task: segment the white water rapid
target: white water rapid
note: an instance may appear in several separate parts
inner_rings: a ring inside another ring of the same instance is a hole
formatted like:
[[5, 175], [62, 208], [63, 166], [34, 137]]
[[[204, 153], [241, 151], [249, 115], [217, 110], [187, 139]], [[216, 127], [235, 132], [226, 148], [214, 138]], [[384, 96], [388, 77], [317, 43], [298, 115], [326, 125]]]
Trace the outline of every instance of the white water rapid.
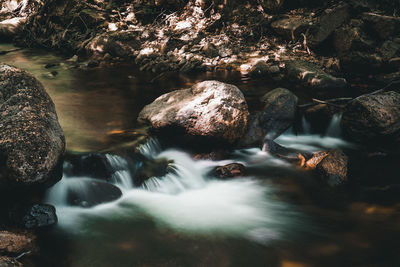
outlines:
[[[233, 162], [240, 162], [248, 167], [261, 166], [272, 166], [282, 168], [291, 168], [291, 165], [264, 152], [257, 148], [238, 150], [234, 154], [237, 158], [232, 160], [220, 161], [199, 160], [195, 161], [185, 152], [174, 150], [162, 151], [156, 140], [150, 140], [147, 144], [141, 147], [140, 151], [147, 159], [157, 159], [164, 158], [172, 161], [168, 167], [169, 171], [164, 177], [152, 177], [143, 183], [140, 188], [134, 188], [127, 161], [119, 156], [107, 155], [107, 159], [116, 171], [113, 175], [111, 183], [122, 191], [122, 197], [114, 201], [88, 208], [69, 205], [65, 196], [69, 190], [85, 193], [88, 189], [87, 185], [99, 180], [88, 177], [66, 177], [49, 190], [47, 201], [51, 204], [55, 205], [59, 219], [58, 225], [64, 230], [77, 233], [90, 231], [90, 222], [101, 220], [115, 221], [124, 220], [139, 220], [144, 217], [149, 218], [159, 227], [189, 234], [222, 234], [247, 238], [259, 243], [265, 244], [272, 240], [283, 238], [284, 234], [296, 220], [301, 220], [300, 214], [290, 205], [279, 201], [276, 196], [276, 188], [269, 184], [249, 177], [229, 180], [216, 180], [209, 176], [209, 172], [214, 167]], [[293, 147], [311, 151], [317, 150], [321, 148], [333, 148], [349, 145], [338, 137], [320, 136], [306, 134], [296, 136], [288, 132], [277, 139], [277, 142], [288, 147]]]

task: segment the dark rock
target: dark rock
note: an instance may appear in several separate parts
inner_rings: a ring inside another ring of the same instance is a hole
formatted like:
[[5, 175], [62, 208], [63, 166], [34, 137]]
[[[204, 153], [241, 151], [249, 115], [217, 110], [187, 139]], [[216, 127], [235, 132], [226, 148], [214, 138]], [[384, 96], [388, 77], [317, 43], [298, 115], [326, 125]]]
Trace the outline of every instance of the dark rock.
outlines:
[[[329, 125], [334, 115], [340, 112], [341, 110], [339, 107], [331, 105], [323, 104], [317, 104], [319, 105], [315, 105], [308, 107], [303, 111], [304, 117], [309, 124], [310, 124], [312, 132], [316, 132], [318, 133], [325, 134], [325, 132]], [[335, 104], [339, 105], [342, 103], [336, 103]]]
[[261, 0], [260, 3], [263, 8], [267, 10], [274, 11], [276, 11], [280, 9], [283, 5], [285, 1], [286, 0]]
[[229, 178], [237, 177], [241, 177], [245, 175], [245, 167], [243, 164], [237, 163], [232, 163], [222, 166], [216, 167], [216, 169], [214, 171], [215, 176], [222, 179]]
[[312, 47], [317, 46], [327, 39], [335, 30], [349, 19], [350, 15], [349, 5], [345, 4], [340, 5], [329, 9], [326, 9], [310, 29], [309, 34], [308, 40], [308, 44]]
[[134, 183], [138, 186], [142, 184], [143, 182], [152, 177], [162, 177], [166, 175], [168, 173], [170, 164], [172, 161], [162, 158], [158, 159], [152, 160], [148, 160], [141, 162], [140, 167], [136, 169], [134, 176]]
[[331, 186], [335, 186], [340, 185], [347, 182], [347, 173], [348, 157], [340, 150], [332, 150], [328, 151], [328, 155], [317, 165], [317, 171], [326, 182]]
[[70, 154], [66, 156], [66, 159], [70, 164], [68, 168], [65, 168], [65, 173], [69, 176], [84, 176], [101, 179], [109, 180], [112, 176], [112, 174], [116, 171], [113, 167], [108, 160], [106, 155], [102, 154], [87, 154], [83, 155], [77, 154]]
[[362, 17], [365, 22], [370, 26], [381, 39], [387, 39], [387, 38], [400, 32], [400, 18], [398, 17], [387, 16], [373, 13], [363, 13]]
[[335, 89], [346, 88], [347, 84], [346, 80], [342, 78], [337, 78], [325, 72], [315, 64], [309, 62], [299, 61], [290, 61], [286, 63], [286, 68], [288, 77], [293, 80], [302, 83], [303, 85], [312, 89]]
[[2, 255], [6, 254], [11, 255], [18, 255], [18, 254], [32, 250], [33, 246], [34, 246], [34, 239], [23, 234], [18, 234], [6, 231], [0, 231], [0, 254]]
[[384, 85], [387, 85], [391, 83], [399, 80], [400, 78], [400, 71], [396, 71], [396, 72], [389, 73], [385, 73], [374, 76], [375, 81], [376, 81]]
[[265, 139], [263, 144], [262, 151], [266, 152], [274, 156], [284, 160], [295, 165], [297, 165], [303, 167], [307, 159], [311, 159], [314, 155], [310, 153], [301, 152], [297, 150], [289, 148], [287, 148], [278, 144], [272, 140], [268, 139]]
[[202, 48], [202, 50], [207, 57], [212, 58], [219, 56], [219, 51], [214, 44], [213, 44], [209, 42]]
[[293, 40], [293, 41], [299, 38], [301, 33], [305, 33], [305, 32], [309, 26], [311, 21], [306, 18], [303, 16], [291, 16], [289, 17], [277, 20], [271, 23], [271, 26], [273, 30], [284, 37], [288, 40]]
[[98, 67], [100, 63], [98, 62], [100, 61], [95, 60], [91, 60], [87, 63], [87, 67], [89, 68], [93, 68]]
[[247, 104], [241, 91], [235, 86], [216, 81], [205, 81], [194, 85], [191, 89], [173, 91], [163, 95], [158, 98], [152, 103], [146, 106], [139, 114], [138, 121], [144, 123], [150, 123], [153, 128], [159, 130], [167, 128], [171, 128], [183, 129], [185, 133], [192, 136], [203, 137], [222, 140], [231, 143], [242, 137], [246, 128], [248, 115]]
[[254, 77], [263, 77], [267, 75], [269, 70], [269, 66], [264, 60], [260, 60], [250, 68], [249, 72], [249, 76]]
[[84, 181], [84, 189], [80, 190], [76, 190], [76, 189], [72, 187], [68, 189], [67, 196], [67, 200], [68, 204], [77, 206], [86, 207], [90, 207], [104, 203], [110, 202], [116, 200], [122, 196], [121, 190], [117, 187], [109, 183], [97, 181], [91, 181]]
[[397, 43], [389, 40], [384, 42], [379, 50], [380, 54], [381, 54], [383, 59], [387, 61], [388, 61], [392, 58], [399, 56], [400, 56], [400, 44]]
[[52, 68], [60, 65], [58, 64], [60, 63], [47, 63], [45, 66], [46, 69]]
[[341, 125], [346, 135], [356, 141], [371, 145], [383, 144], [385, 143], [393, 149], [394, 144], [400, 145], [400, 94], [393, 91], [386, 92], [377, 94], [363, 95], [353, 100], [347, 105], [343, 114]]
[[53, 206], [45, 204], [36, 204], [29, 208], [23, 217], [21, 223], [24, 228], [29, 229], [39, 228], [53, 225], [57, 223], [56, 209]]
[[6, 65], [0, 65], [0, 91], [2, 98], [0, 109], [1, 114], [0, 123], [0, 185], [10, 185], [25, 186], [35, 184], [44, 184], [48, 185], [52, 184], [61, 178], [62, 174], [62, 164], [65, 147], [65, 140], [63, 132], [58, 122], [56, 111], [53, 103], [49, 96], [41, 84], [33, 76], [22, 70]]
[[340, 65], [343, 71], [353, 74], [357, 75], [374, 74], [381, 73], [386, 71], [390, 68], [389, 64], [385, 64], [385, 63], [382, 57], [375, 53], [353, 52], [340, 57]]
[[396, 69], [400, 69], [400, 57], [394, 57], [396, 58], [391, 58], [389, 61], [389, 63], [392, 67]]
[[277, 88], [263, 96], [261, 100], [265, 103], [263, 111], [259, 112], [250, 118], [248, 131], [244, 137], [240, 142], [240, 145], [245, 147], [250, 146], [257, 146], [261, 144], [264, 138], [273, 140], [290, 127], [294, 122], [297, 106], [298, 99], [293, 93], [286, 89], [282, 88]]
[[367, 37], [367, 35], [362, 31], [360, 27], [340, 27], [334, 32], [333, 39], [333, 44], [336, 51], [341, 55], [353, 50], [366, 51], [373, 51], [375, 48], [375, 42]]

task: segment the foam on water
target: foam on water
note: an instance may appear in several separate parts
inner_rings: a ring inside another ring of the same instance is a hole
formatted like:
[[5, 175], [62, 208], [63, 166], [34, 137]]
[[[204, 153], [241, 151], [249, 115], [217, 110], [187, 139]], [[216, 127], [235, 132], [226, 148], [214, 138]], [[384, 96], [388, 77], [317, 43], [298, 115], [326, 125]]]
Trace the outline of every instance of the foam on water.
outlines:
[[[64, 178], [48, 192], [48, 202], [56, 206], [59, 219], [59, 227], [72, 232], [85, 232], [90, 231], [90, 223], [99, 220], [115, 221], [122, 220], [136, 220], [143, 217], [150, 218], [159, 227], [189, 234], [202, 234], [213, 233], [233, 235], [250, 239], [261, 244], [265, 244], [274, 239], [283, 238], [282, 234], [289, 229], [300, 215], [291, 205], [278, 201], [275, 196], [276, 189], [270, 185], [262, 184], [250, 177], [223, 181], [213, 179], [208, 174], [213, 167], [233, 162], [240, 162], [248, 166], [272, 166], [282, 168], [290, 168], [290, 164], [256, 148], [238, 150], [234, 154], [236, 160], [214, 161], [203, 160], [195, 161], [187, 154], [181, 151], [173, 150], [162, 151], [159, 144], [156, 140], [151, 140], [139, 149], [147, 159], [157, 159], [164, 158], [171, 161], [168, 167], [169, 171], [164, 177], [151, 177], [139, 188], [134, 188], [127, 161], [119, 156], [107, 155], [107, 159], [116, 171], [112, 178], [112, 183], [120, 188], [123, 193], [121, 198], [111, 203], [101, 204], [91, 208], [75, 207], [68, 205], [66, 201], [66, 191], [71, 190], [86, 190], [84, 184], [93, 180], [89, 178]], [[338, 137], [311, 135], [295, 135], [289, 132], [279, 137], [276, 141], [284, 146], [311, 151], [316, 151], [322, 148], [330, 148], [345, 147], [350, 145]], [[338, 120], [332, 122], [328, 133], [332, 133], [338, 125]]]

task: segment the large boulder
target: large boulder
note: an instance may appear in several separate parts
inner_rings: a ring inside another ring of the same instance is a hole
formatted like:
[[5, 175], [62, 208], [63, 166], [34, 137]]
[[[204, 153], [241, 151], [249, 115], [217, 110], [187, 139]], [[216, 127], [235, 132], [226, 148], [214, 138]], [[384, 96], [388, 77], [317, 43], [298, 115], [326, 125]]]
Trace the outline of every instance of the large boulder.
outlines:
[[400, 93], [392, 91], [376, 94], [362, 95], [349, 103], [346, 107], [342, 117], [341, 126], [345, 133], [355, 141], [364, 142], [370, 144], [381, 144], [386, 143], [393, 147], [394, 144], [400, 145]]
[[293, 93], [286, 89], [282, 88], [276, 88], [262, 97], [262, 102], [264, 102], [264, 109], [254, 115], [250, 118], [249, 127], [247, 132], [243, 139], [241, 140], [240, 145], [244, 147], [261, 145], [264, 139], [265, 138], [273, 140], [289, 128], [293, 123], [295, 118], [297, 107], [298, 98]]
[[8, 65], [0, 65], [0, 111], [1, 115], [0, 120], [0, 187], [5, 184], [15, 186], [26, 186], [36, 184], [51, 184], [60, 179], [62, 175], [62, 162], [65, 149], [65, 140], [63, 132], [59, 124], [54, 104], [40, 82], [27, 72]]
[[205, 81], [195, 84], [192, 88], [188, 89], [174, 91], [163, 95], [158, 98], [152, 103], [144, 107], [138, 117], [138, 122], [150, 123], [153, 128], [159, 130], [169, 128], [174, 128], [183, 129], [186, 134], [193, 136], [212, 138], [225, 141], [232, 143], [243, 136], [247, 126], [247, 118], [249, 114], [246, 101], [242, 93], [236, 86], [216, 81]]
[[293, 80], [301, 83], [303, 86], [318, 90], [327, 89], [337, 89], [346, 88], [347, 84], [346, 80], [342, 78], [337, 78], [325, 72], [321, 68], [314, 64], [309, 62], [301, 61], [290, 61], [286, 63], [286, 68], [288, 77]]
[[348, 20], [350, 16], [350, 8], [348, 4], [340, 4], [338, 6], [324, 10], [324, 11], [317, 19], [314, 23], [314, 25], [310, 28], [309, 33], [308, 40], [308, 44], [313, 47], [320, 45], [323, 42], [340, 26]]

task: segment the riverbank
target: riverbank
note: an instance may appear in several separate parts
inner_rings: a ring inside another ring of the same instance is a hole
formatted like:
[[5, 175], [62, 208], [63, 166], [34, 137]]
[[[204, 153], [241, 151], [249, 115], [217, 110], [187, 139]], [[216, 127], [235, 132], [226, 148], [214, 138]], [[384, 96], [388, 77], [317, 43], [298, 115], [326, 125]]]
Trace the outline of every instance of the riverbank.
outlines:
[[[69, 1], [61, 3], [50, 1], [42, 5], [38, 4], [27, 20], [21, 24], [13, 38], [19, 44], [25, 46], [35, 46], [62, 51], [76, 61], [88, 60], [87, 67], [93, 67], [118, 63], [121, 60], [135, 63], [143, 71], [148, 71], [162, 75], [170, 71], [188, 72], [193, 71], [237, 70], [255, 77], [265, 77], [278, 81], [285, 79], [291, 79], [307, 87], [318, 89], [362, 88], [369, 90], [389, 83], [398, 79], [400, 48], [399, 35], [400, 18], [394, 16], [398, 7], [392, 3], [370, 1], [323, 1], [319, 4], [309, 1], [295, 5], [289, 1], [281, 1], [281, 7], [271, 0], [260, 2], [262, 3], [234, 1], [224, 4], [214, 1], [194, 1], [162, 1], [154, 3], [139, 1], [132, 3], [123, 1], [106, 3], [100, 2], [90, 3], [86, 1]], [[318, 84], [309, 83], [312, 77], [304, 79], [298, 77], [303, 71], [312, 72], [321, 80]], [[308, 66], [292, 66], [291, 62], [308, 62]], [[346, 81], [337, 82], [336, 78], [345, 78]]]

